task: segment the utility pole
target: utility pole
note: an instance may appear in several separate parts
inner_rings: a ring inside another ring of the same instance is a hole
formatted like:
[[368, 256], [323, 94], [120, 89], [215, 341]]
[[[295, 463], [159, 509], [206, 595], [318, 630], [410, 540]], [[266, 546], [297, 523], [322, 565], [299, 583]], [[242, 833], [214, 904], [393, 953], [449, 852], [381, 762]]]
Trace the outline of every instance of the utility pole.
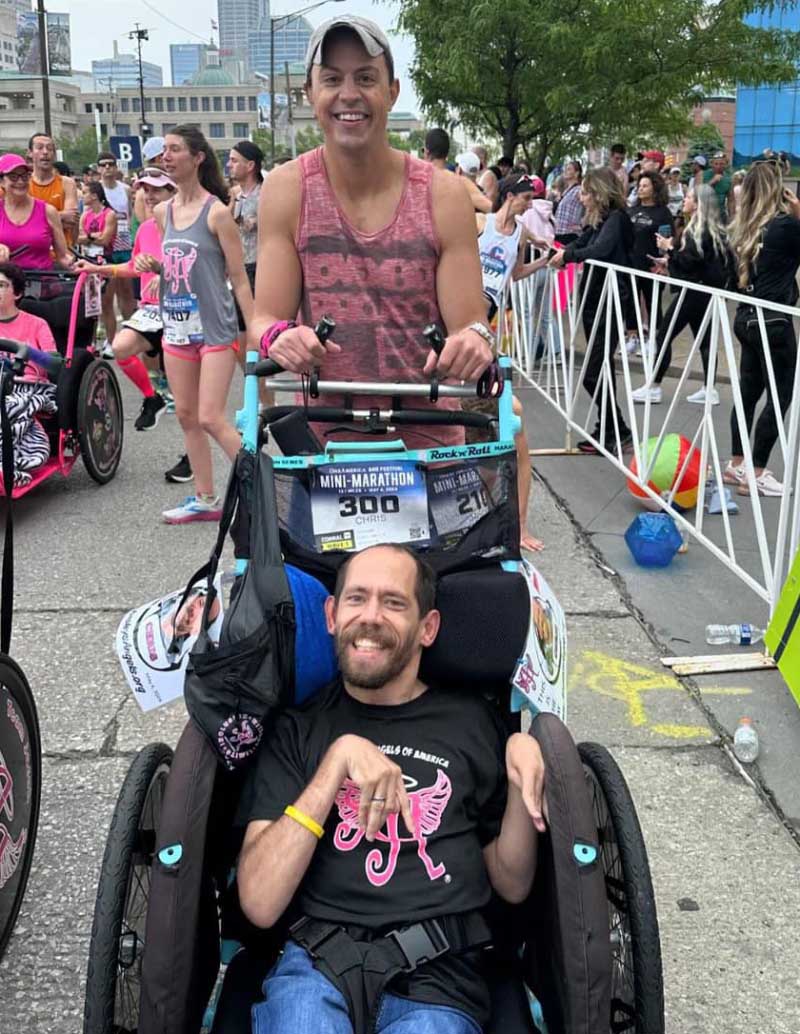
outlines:
[[[135, 29], [127, 34], [128, 38], [137, 42], [138, 58], [138, 76], [140, 97], [141, 113], [141, 130], [142, 140], [145, 141], [150, 134], [150, 126], [148, 125], [145, 110], [145, 103], [142, 62], [142, 41], [149, 41], [149, 30], [140, 28], [139, 23], [135, 23]], [[41, 4], [44, 0], [38, 0]]]
[[43, 104], [44, 126], [45, 132], [48, 136], [52, 136], [52, 127], [49, 88], [49, 75], [45, 9], [43, 0], [38, 0], [37, 7], [40, 63], [43, 95]]

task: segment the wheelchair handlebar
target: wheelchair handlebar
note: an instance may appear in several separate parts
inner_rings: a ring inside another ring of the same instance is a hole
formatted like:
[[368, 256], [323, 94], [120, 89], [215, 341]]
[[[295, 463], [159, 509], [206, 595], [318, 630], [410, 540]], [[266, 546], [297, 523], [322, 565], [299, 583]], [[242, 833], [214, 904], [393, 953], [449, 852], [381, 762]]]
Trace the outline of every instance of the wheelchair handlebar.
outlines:
[[21, 363], [32, 362], [46, 370], [50, 378], [56, 378], [64, 363], [64, 359], [57, 353], [43, 351], [27, 344], [10, 339], [0, 338], [0, 351], [10, 353], [16, 356], [16, 361]]
[[303, 412], [314, 423], [355, 423], [359, 421], [368, 421], [371, 415], [377, 413], [379, 419], [393, 425], [413, 425], [470, 427], [487, 430], [496, 419], [492, 415], [476, 412], [466, 412], [458, 410], [421, 410], [417, 409], [387, 410], [361, 410], [345, 407], [315, 407], [308, 409], [301, 405], [270, 406], [261, 412], [262, 425], [268, 425], [295, 412]]

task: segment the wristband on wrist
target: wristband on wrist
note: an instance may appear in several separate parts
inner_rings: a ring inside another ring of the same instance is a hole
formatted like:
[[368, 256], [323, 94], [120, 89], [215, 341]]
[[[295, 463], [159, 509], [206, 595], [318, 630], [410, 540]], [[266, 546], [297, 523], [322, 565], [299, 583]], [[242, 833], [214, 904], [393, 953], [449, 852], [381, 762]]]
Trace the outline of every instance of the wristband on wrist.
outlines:
[[312, 818], [290, 804], [285, 809], [284, 814], [305, 828], [319, 839], [323, 838], [324, 832], [323, 827]]
[[279, 335], [289, 329], [295, 328], [297, 325], [295, 321], [290, 320], [288, 321], [277, 321], [269, 326], [262, 336], [260, 348], [262, 355], [267, 355], [271, 347]]

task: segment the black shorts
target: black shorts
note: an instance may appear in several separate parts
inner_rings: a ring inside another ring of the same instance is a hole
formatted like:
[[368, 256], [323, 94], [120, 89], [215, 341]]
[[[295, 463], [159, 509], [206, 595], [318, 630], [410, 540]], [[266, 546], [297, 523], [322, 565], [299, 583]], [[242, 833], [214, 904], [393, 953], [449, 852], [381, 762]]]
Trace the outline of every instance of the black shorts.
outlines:
[[151, 357], [156, 357], [162, 355], [162, 343], [163, 329], [160, 325], [160, 320], [157, 315], [158, 311], [157, 306], [147, 305], [136, 310], [129, 319], [122, 322], [121, 327], [132, 330], [147, 341], [149, 347], [146, 354]]
[[[256, 263], [249, 263], [245, 265], [245, 270], [247, 274], [251, 289], [254, 294], [255, 288]], [[239, 331], [244, 332], [246, 328], [243, 316], [234, 293], [234, 301], [235, 305]]]

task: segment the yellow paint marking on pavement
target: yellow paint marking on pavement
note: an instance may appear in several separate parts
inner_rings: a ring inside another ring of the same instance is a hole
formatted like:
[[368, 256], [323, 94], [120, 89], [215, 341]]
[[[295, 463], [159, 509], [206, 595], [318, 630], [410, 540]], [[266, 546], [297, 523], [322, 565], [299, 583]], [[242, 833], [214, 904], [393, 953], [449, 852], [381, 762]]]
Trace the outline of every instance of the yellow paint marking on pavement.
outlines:
[[[688, 739], [707, 735], [709, 731], [706, 726], [651, 722], [648, 717], [644, 700], [644, 693], [656, 691], [683, 691], [683, 687], [676, 677], [662, 669], [653, 669], [596, 650], [584, 650], [573, 667], [570, 679], [570, 689], [586, 688], [599, 695], [620, 701], [626, 705], [627, 718], [631, 726], [639, 728], [644, 727], [657, 734], [677, 739]], [[722, 687], [711, 690], [708, 694], [739, 696], [749, 694], [751, 690], [739, 687]]]

